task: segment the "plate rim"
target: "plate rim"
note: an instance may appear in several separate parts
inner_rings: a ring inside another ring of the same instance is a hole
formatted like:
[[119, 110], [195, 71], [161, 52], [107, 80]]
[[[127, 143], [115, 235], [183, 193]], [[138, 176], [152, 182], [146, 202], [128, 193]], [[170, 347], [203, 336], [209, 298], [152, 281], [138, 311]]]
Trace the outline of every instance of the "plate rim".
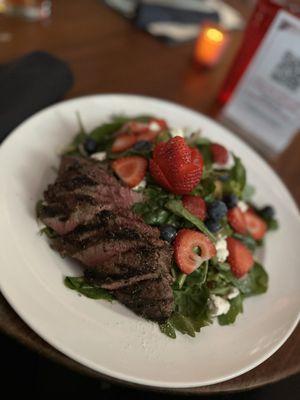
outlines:
[[[269, 351], [247, 366], [239, 370], [230, 374], [225, 374], [219, 378], [203, 381], [201, 384], [193, 382], [188, 383], [178, 382], [175, 385], [174, 382], [160, 382], [149, 379], [136, 378], [122, 373], [116, 373], [107, 369], [103, 368], [90, 360], [75, 354], [70, 350], [63, 347], [51, 340], [50, 336], [41, 332], [36, 323], [32, 322], [17, 304], [16, 306], [10, 295], [3, 286], [0, 278], [0, 288], [5, 298], [14, 310], [28, 326], [50, 345], [65, 355], [85, 366], [101, 374], [105, 377], [116, 379], [122, 382], [127, 382], [136, 384], [145, 387], [178, 389], [183, 388], [193, 388], [212, 385], [226, 381], [239, 376], [255, 368], [274, 354], [286, 341], [295, 329], [300, 319], [300, 312], [281, 340]], [[289, 197], [290, 204], [298, 214], [298, 207], [293, 197], [282, 180], [272, 167], [247, 143], [218, 122], [196, 110], [168, 100], [148, 96], [122, 93], [106, 93], [104, 94], [96, 94], [76, 97], [58, 102], [43, 109], [34, 114], [25, 120], [12, 131], [2, 143], [0, 149], [0, 162], [3, 149], [22, 129], [23, 125], [27, 124], [31, 120], [37, 118], [53, 109], [58, 108], [67, 103], [114, 96], [135, 99], [141, 98], [161, 103], [166, 106], [176, 106], [203, 119], [207, 120], [211, 123], [219, 126], [237, 141], [244, 145], [254, 156], [258, 158], [277, 180], [281, 185], [284, 190], [284, 195]]]

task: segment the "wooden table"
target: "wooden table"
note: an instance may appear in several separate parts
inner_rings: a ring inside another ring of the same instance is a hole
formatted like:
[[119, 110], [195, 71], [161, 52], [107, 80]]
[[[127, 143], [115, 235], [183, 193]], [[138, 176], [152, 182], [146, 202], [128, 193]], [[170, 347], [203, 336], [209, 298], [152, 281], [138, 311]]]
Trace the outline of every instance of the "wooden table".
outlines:
[[[134, 93], [163, 98], [180, 103], [206, 114], [215, 116], [217, 110], [215, 98], [241, 39], [241, 33], [235, 33], [229, 50], [219, 66], [213, 70], [200, 71], [192, 62], [193, 44], [189, 43], [175, 47], [168, 47], [145, 33], [138, 30], [126, 20], [96, 0], [53, 0], [53, 15], [50, 20], [36, 23], [0, 16], [0, 63], [7, 62], [28, 52], [39, 49], [48, 51], [64, 59], [70, 64], [75, 76], [75, 83], [67, 98], [96, 93]], [[300, 372], [300, 327], [298, 327], [288, 341], [275, 355], [255, 369], [239, 377], [220, 384], [200, 388], [176, 390], [176, 392], [193, 393], [210, 393], [234, 391], [252, 388], [279, 380], [292, 374]], [[4, 298], [0, 296], [0, 327], [3, 332], [15, 338], [38, 352], [79, 371], [99, 377], [99, 374], [80, 365], [61, 354], [46, 343], [27, 327], [6, 302]], [[300, 138], [298, 134], [290, 147], [278, 159], [268, 160], [284, 181], [299, 204], [300, 200], [299, 169]], [[249, 16], [251, 2], [247, 1], [228, 1], [237, 7], [245, 17]]]

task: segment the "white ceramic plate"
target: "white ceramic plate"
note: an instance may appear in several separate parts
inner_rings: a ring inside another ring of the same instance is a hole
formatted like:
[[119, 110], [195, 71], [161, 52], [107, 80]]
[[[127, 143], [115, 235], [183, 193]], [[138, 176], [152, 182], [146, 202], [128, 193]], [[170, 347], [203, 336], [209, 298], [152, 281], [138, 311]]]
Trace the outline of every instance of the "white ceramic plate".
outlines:
[[[15, 130], [3, 144], [0, 151], [0, 279], [2, 292], [12, 306], [28, 325], [53, 346], [75, 360], [99, 372], [127, 381], [158, 387], [193, 387], [220, 382], [237, 376], [253, 368], [271, 356], [286, 340], [297, 324], [300, 306], [299, 289], [300, 274], [299, 263], [299, 218], [297, 209], [286, 188], [265, 162], [244, 143], [213, 121], [191, 110], [157, 99], [125, 95], [100, 95], [71, 100], [58, 104], [38, 113]], [[120, 304], [91, 300], [65, 288], [62, 282], [64, 274], [75, 275], [80, 272], [71, 261], [62, 258], [50, 249], [45, 238], [39, 235], [39, 227], [35, 218], [35, 205], [48, 183], [55, 177], [51, 167], [58, 164], [58, 153], [72, 138], [78, 128], [75, 116], [75, 111], [80, 111], [85, 127], [89, 129], [104, 121], [113, 113], [125, 113], [130, 115], [148, 113], [163, 117], [174, 127], [201, 128], [206, 136], [225, 145], [241, 157], [247, 169], [249, 181], [257, 187], [256, 202], [261, 205], [268, 203], [275, 205], [280, 223], [280, 230], [269, 235], [266, 241], [264, 264], [270, 275], [270, 288], [267, 294], [245, 300], [244, 313], [233, 326], [221, 327], [216, 323], [204, 329], [195, 339], [178, 334], [178, 339], [172, 340], [161, 334], [156, 324], [145, 321]]]

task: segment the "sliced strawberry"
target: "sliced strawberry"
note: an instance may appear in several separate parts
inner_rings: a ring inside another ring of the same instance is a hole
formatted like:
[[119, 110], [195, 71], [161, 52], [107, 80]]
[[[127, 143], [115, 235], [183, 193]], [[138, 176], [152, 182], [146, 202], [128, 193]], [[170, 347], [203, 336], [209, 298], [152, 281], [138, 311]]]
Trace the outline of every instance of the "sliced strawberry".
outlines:
[[118, 136], [117, 136], [114, 142], [113, 141], [112, 149], [111, 147], [112, 152], [121, 152], [126, 150], [130, 148], [135, 144], [137, 140], [135, 136], [130, 134], [122, 134]]
[[163, 130], [167, 129], [168, 127], [166, 121], [162, 119], [151, 119], [149, 122], [150, 130], [151, 128], [151, 123], [155, 123], [156, 124], [160, 127], [160, 131]]
[[150, 131], [146, 131], [143, 133], [139, 133], [141, 134], [136, 135], [137, 141], [141, 141], [143, 140], [151, 142], [154, 141], [154, 140], [158, 134], [158, 132], [152, 131], [148, 130]]
[[197, 217], [203, 221], [206, 217], [206, 204], [205, 202], [201, 197], [197, 196], [190, 195], [187, 195], [183, 196], [182, 201], [184, 206], [189, 212]]
[[152, 159], [151, 158], [149, 166], [150, 172], [152, 176], [159, 185], [169, 191], [172, 191], [172, 188], [170, 184], [163, 173], [159, 165]]
[[145, 176], [147, 167], [147, 161], [145, 158], [138, 156], [131, 156], [127, 157], [119, 158], [112, 163], [112, 168], [114, 172], [118, 175], [118, 177], [130, 187], [133, 187], [139, 184]]
[[227, 163], [228, 162], [229, 154], [226, 148], [223, 146], [217, 143], [212, 143], [210, 148], [211, 148], [212, 155], [213, 159], [213, 162], [223, 165]]
[[252, 237], [256, 240], [260, 240], [264, 237], [267, 230], [267, 226], [264, 220], [257, 215], [253, 210], [249, 210], [244, 213], [244, 217], [247, 229]]
[[228, 213], [227, 214], [228, 221], [231, 226], [234, 230], [236, 232], [242, 234], [246, 234], [247, 232], [246, 222], [244, 216], [240, 208], [236, 206], [236, 207], [229, 209]]
[[247, 247], [242, 243], [238, 240], [228, 236], [227, 241], [227, 248], [229, 252], [229, 255], [227, 259], [228, 262], [234, 275], [239, 278], [245, 275], [252, 267], [254, 263], [253, 257], [251, 253]]
[[[204, 261], [208, 260], [216, 255], [216, 249], [214, 245], [207, 236], [202, 233], [189, 229], [181, 229], [177, 234], [174, 243], [174, 252], [175, 260], [178, 266], [182, 272], [186, 274], [190, 274], [200, 266]], [[199, 249], [199, 256], [195, 251]]]

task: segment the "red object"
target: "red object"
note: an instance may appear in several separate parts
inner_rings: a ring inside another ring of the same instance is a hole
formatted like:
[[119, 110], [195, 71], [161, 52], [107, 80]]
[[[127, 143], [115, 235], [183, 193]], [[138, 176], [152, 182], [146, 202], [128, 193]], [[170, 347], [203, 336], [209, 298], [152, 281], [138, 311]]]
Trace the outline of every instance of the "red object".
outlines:
[[198, 196], [188, 195], [184, 195], [182, 199], [183, 205], [189, 212], [197, 217], [201, 220], [205, 220], [206, 216], [206, 204], [204, 200], [200, 197]]
[[254, 263], [253, 257], [251, 253], [247, 247], [242, 243], [238, 240], [231, 237], [227, 238], [227, 246], [229, 253], [228, 259], [227, 260], [230, 265], [232, 271], [234, 275], [238, 278], [240, 278], [246, 274], [252, 267]]
[[227, 214], [228, 221], [230, 225], [234, 230], [236, 232], [242, 234], [246, 234], [247, 232], [247, 228], [245, 218], [243, 213], [242, 212], [239, 207], [235, 207], [231, 209], [230, 209]]
[[252, 237], [256, 240], [260, 240], [264, 237], [267, 230], [267, 226], [264, 220], [257, 215], [253, 210], [247, 210], [244, 214], [245, 221], [246, 223], [247, 229]]
[[217, 143], [212, 143], [211, 145], [211, 149], [213, 160], [213, 162], [223, 165], [227, 163], [228, 162], [229, 154], [226, 148], [223, 146]]
[[[200, 266], [202, 262], [208, 260], [216, 255], [216, 250], [214, 245], [207, 236], [202, 233], [189, 229], [181, 229], [178, 233], [175, 239], [174, 244], [174, 252], [175, 260], [178, 266], [182, 272], [186, 274], [190, 274]], [[195, 253], [195, 248], [200, 248], [200, 255]]]
[[148, 141], [152, 142], [155, 139], [159, 132], [156, 132], [148, 130], [148, 131], [145, 132], [137, 135], [137, 137], [136, 135], [137, 141]]
[[135, 136], [133, 134], [127, 133], [129, 134], [122, 134], [118, 136], [117, 137], [114, 141], [111, 149], [113, 153], [114, 152], [121, 152], [126, 150], [130, 148], [135, 144], [137, 140]]
[[203, 169], [203, 160], [201, 154], [197, 149], [189, 147], [183, 138], [178, 136], [165, 142], [158, 143], [155, 148], [153, 154], [153, 158], [150, 162], [150, 171], [152, 176], [161, 186], [175, 194], [189, 194], [199, 182], [201, 178]]
[[262, 40], [267, 32], [277, 13], [280, 9], [284, 8], [293, 13], [293, 2], [294, 4], [294, 8], [298, 10], [298, 15], [300, 15], [298, 2], [298, 8], [295, 7], [296, 1], [281, 1], [281, 2], [273, 0], [259, 0], [246, 28], [243, 40], [241, 44], [240, 49], [232, 64], [232, 66], [223, 85], [218, 98], [221, 103], [223, 104], [227, 102], [231, 96], [237, 84], [247, 68], [260, 44]]
[[145, 176], [147, 168], [147, 161], [145, 158], [138, 156], [131, 156], [127, 157], [123, 157], [116, 160], [112, 163], [112, 168], [114, 172], [118, 175], [118, 177], [130, 187], [133, 187], [139, 184]]

